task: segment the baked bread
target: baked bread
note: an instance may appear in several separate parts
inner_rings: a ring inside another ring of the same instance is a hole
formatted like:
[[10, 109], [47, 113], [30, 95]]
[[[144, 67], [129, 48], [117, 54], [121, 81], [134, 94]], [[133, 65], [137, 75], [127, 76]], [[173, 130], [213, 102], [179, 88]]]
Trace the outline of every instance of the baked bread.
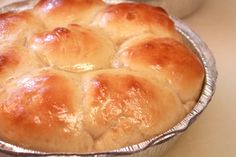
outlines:
[[145, 4], [124, 3], [113, 5], [108, 5], [99, 0], [40, 0], [38, 4], [31, 10], [20, 12], [5, 13], [0, 15], [0, 127], [0, 140], [22, 147], [43, 152], [95, 152], [112, 150], [138, 143], [159, 135], [172, 127], [184, 118], [197, 102], [201, 90], [204, 77], [204, 69], [198, 58], [183, 42], [167, 13], [162, 8], [149, 6]]

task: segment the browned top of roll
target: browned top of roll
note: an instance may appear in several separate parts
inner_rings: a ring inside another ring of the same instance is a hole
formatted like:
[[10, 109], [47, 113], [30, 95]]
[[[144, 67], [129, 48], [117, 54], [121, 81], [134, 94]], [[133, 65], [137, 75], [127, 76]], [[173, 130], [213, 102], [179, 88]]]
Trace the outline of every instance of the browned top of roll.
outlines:
[[35, 17], [29, 12], [22, 12], [18, 13], [10, 12], [8, 13], [0, 14], [0, 32], [1, 36], [0, 37], [1, 45], [14, 44], [21, 45], [19, 44], [23, 45], [25, 41], [28, 36], [35, 32], [42, 31], [40, 30], [44, 29], [44, 25]]
[[199, 94], [199, 93], [204, 75], [204, 70], [199, 60], [195, 54], [188, 48], [181, 43], [173, 39], [169, 38], [157, 38], [152, 36], [147, 38], [141, 37], [132, 39], [132, 41], [128, 41], [121, 47], [121, 51], [118, 52], [119, 58], [119, 67], [125, 66], [135, 70], [146, 71], [153, 71], [158, 73], [157, 77], [164, 77], [165, 81], [177, 92], [183, 102], [189, 101], [196, 100]]
[[43, 20], [45, 24], [46, 25], [51, 28], [67, 26], [68, 24], [75, 23], [82, 24], [86, 25], [90, 23], [92, 19], [97, 13], [98, 11], [102, 9], [106, 5], [101, 1], [103, 0], [41, 0], [36, 6], [33, 12]]
[[41, 0], [33, 9], [22, 12], [15, 12], [0, 14], [0, 131], [0, 140], [28, 149], [47, 152], [95, 152], [112, 150], [139, 143], [163, 133], [182, 120], [187, 113], [193, 108], [200, 94], [204, 77], [204, 69], [198, 58], [183, 42], [172, 21], [163, 9], [142, 4], [125, 3], [113, 5], [108, 5], [99, 0]]
[[112, 42], [98, 30], [90, 28], [84, 28], [78, 25], [74, 24], [67, 27], [58, 27], [51, 31], [35, 34], [32, 37], [29, 41], [29, 46], [32, 52], [36, 53], [46, 64], [50, 65], [54, 65], [63, 69], [73, 71], [83, 71], [97, 69], [106, 67], [110, 65], [109, 61], [115, 53], [115, 48]]
[[174, 24], [169, 18], [166, 12], [162, 8], [149, 6], [144, 4], [135, 4], [124, 3], [120, 4], [112, 5], [106, 7], [105, 9], [98, 14], [92, 24], [100, 27], [104, 29], [109, 35], [113, 40], [115, 42], [119, 44], [128, 38], [142, 33], [150, 32], [154, 33], [158, 37], [171, 37], [177, 39], [179, 39], [178, 35], [175, 29]]
[[84, 88], [86, 92], [83, 103], [85, 115], [84, 122], [85, 129], [96, 139], [94, 146], [96, 150], [109, 150], [123, 146], [131, 145], [133, 143], [137, 143], [146, 139], [151, 138], [155, 134], [160, 134], [163, 130], [167, 130], [169, 125], [175, 125], [177, 119], [183, 117], [186, 112], [175, 93], [174, 93], [165, 86], [157, 81], [153, 80], [152, 76], [146, 75], [145, 78], [139, 73], [135, 73], [124, 70], [118, 71], [111, 70], [109, 71], [102, 71], [95, 73], [85, 75], [84, 82], [85, 80]]

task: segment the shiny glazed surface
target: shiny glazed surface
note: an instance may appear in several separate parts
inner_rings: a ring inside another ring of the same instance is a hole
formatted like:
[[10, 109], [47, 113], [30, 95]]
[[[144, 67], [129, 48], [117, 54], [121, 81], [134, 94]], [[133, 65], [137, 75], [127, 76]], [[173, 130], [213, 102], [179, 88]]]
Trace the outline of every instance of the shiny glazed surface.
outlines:
[[[64, 152], [85, 152], [110, 150], [138, 143], [165, 132], [179, 122], [194, 106], [200, 93], [204, 76], [203, 66], [192, 51], [184, 45], [168, 15], [161, 9], [145, 5], [129, 4], [122, 4], [115, 6], [107, 6], [101, 2], [95, 1], [83, 1], [85, 8], [98, 8], [102, 3], [103, 7], [90, 19], [91, 23], [85, 24], [82, 19], [75, 20], [67, 17], [73, 17], [74, 13], [63, 11], [67, 8], [77, 8], [77, 5], [70, 5], [69, 1], [42, 1], [32, 10], [19, 13], [8, 13], [0, 18], [0, 22], [5, 30], [9, 31], [6, 36], [8, 42], [1, 45], [0, 49], [11, 48], [13, 44], [22, 47], [27, 52], [26, 56], [32, 57], [37, 64], [36, 69], [21, 68], [14, 60], [9, 62], [13, 71], [11, 80], [7, 76], [3, 81], [0, 100], [0, 120], [4, 123], [0, 123], [0, 138], [7, 142], [27, 148], [41, 151]], [[157, 24], [155, 19], [150, 23], [144, 19], [132, 15], [140, 14], [146, 17], [149, 12], [157, 17]], [[136, 34], [131, 34], [125, 29], [119, 29], [124, 20], [128, 29], [135, 29], [137, 24], [141, 25]], [[31, 25], [30, 21], [37, 18], [41, 25], [29, 34], [28, 29]], [[50, 11], [58, 9], [65, 13], [57, 16], [50, 16]], [[182, 65], [188, 66], [190, 61], [194, 65], [192, 69], [184, 69], [183, 77], [178, 75], [183, 71]], [[149, 54], [154, 49], [158, 50], [157, 54], [148, 56], [139, 52], [140, 48]], [[192, 87], [188, 92], [189, 96], [182, 92], [186, 86], [185, 82]], [[182, 59], [177, 58], [175, 53], [171, 52], [170, 47], [183, 55]], [[125, 11], [124, 7], [133, 8], [133, 12], [130, 16]], [[149, 66], [161, 68], [143, 71], [143, 67], [149, 67]], [[122, 66], [124, 58], [133, 64]], [[133, 56], [123, 56], [127, 49], [128, 55], [131, 48]], [[109, 8], [113, 9], [117, 7], [116, 15], [110, 12]], [[121, 19], [121, 21], [110, 21], [110, 17]], [[151, 34], [152, 40], [147, 40], [146, 33]], [[25, 15], [23, 19], [19, 21], [14, 19], [22, 16], [18, 15]], [[36, 17], [38, 10], [45, 14]], [[54, 18], [64, 21], [62, 25]], [[22, 29], [17, 29], [23, 20]], [[138, 56], [145, 57], [144, 61], [140, 60]], [[81, 2], [73, 0], [73, 4]], [[84, 20], [91, 17], [83, 16]], [[170, 57], [171, 63], [165, 58]], [[99, 19], [103, 21], [101, 26]], [[180, 81], [175, 80], [176, 76]], [[155, 30], [153, 26], [158, 26]], [[20, 35], [15, 36], [15, 32]], [[168, 56], [163, 54], [168, 52]]]

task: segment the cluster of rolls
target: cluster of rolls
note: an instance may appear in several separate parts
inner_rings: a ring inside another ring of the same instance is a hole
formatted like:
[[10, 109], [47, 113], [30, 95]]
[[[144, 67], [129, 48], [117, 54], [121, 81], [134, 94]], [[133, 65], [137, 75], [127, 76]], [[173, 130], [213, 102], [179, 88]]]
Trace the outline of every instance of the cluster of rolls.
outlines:
[[176, 124], [193, 108], [200, 94], [204, 77], [204, 69], [198, 58], [183, 42], [176, 30], [174, 24], [163, 9], [142, 4], [126, 3], [108, 5], [99, 0], [41, 0], [33, 9], [21, 12], [8, 12], [0, 15], [0, 140], [25, 148], [48, 152], [94, 152], [112, 150], [144, 141], [164, 132]]

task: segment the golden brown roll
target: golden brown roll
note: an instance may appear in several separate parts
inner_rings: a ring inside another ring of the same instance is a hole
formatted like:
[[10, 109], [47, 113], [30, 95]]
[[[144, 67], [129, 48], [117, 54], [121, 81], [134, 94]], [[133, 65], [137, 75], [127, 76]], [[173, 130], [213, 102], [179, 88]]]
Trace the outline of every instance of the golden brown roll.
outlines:
[[175, 29], [174, 24], [170, 19], [166, 12], [162, 9], [158, 7], [154, 7], [147, 5], [143, 4], [121, 3], [122, 4], [111, 5], [107, 6], [104, 10], [99, 13], [93, 21], [93, 25], [103, 28], [105, 32], [109, 34], [113, 41], [119, 45], [121, 43], [126, 39], [133, 36], [143, 33], [149, 32], [153, 33], [158, 37], [171, 37], [180, 40], [180, 39]]
[[50, 29], [57, 27], [64, 27], [68, 25], [69, 24], [73, 23], [85, 25], [89, 24], [98, 11], [99, 11], [106, 6], [105, 5], [102, 1], [103, 0], [40, 0], [33, 11], [36, 15], [40, 17]]
[[93, 145], [93, 140], [89, 134], [84, 131], [81, 121], [83, 117], [82, 111], [80, 105], [81, 99], [80, 86], [78, 86], [78, 82], [74, 81], [75, 78], [71, 78], [60, 72], [54, 71], [50, 69], [44, 69], [19, 78], [15, 81], [9, 82], [1, 92], [0, 101], [0, 138], [14, 144], [22, 146], [26, 148], [34, 149], [44, 151], [72, 151], [79, 150], [86, 151], [90, 150]]
[[61, 152], [79, 153], [108, 151], [139, 143], [163, 133], [181, 121], [184, 117], [194, 106], [198, 99], [204, 77], [203, 67], [197, 56], [185, 45], [175, 29], [173, 22], [163, 9], [142, 4], [125, 3], [113, 5], [106, 5], [100, 0], [41, 0], [33, 9], [22, 12], [15, 12], [0, 14], [0, 140], [21, 147], [38, 151], [63, 153]]
[[16, 46], [10, 46], [12, 47], [4, 46], [0, 47], [0, 86], [3, 86], [6, 82], [6, 81], [14, 79], [20, 75], [22, 75], [25, 73], [27, 73], [34, 69], [36, 69], [42, 67], [42, 63], [37, 59], [35, 55], [28, 52], [28, 50], [22, 47]]
[[0, 39], [1, 45], [9, 44], [13, 44], [22, 45], [26, 44], [27, 39], [32, 33], [37, 32], [44, 29], [44, 25], [34, 16], [29, 12], [25, 11], [26, 12], [22, 12], [18, 13], [12, 12], [1, 14], [0, 15]]
[[134, 144], [159, 134], [166, 130], [185, 115], [185, 109], [176, 94], [167, 87], [148, 75], [143, 76], [143, 74], [131, 72], [127, 70], [106, 70], [92, 73], [89, 73], [83, 77], [83, 87], [85, 94], [83, 102], [84, 118], [84, 124], [85, 128], [91, 135], [96, 140], [94, 149], [99, 151], [110, 150], [124, 146]]
[[204, 70], [199, 60], [195, 54], [188, 48], [181, 43], [173, 39], [169, 38], [158, 38], [154, 36], [149, 34], [145, 34], [129, 40], [120, 47], [120, 50], [117, 54], [117, 59], [114, 63], [114, 67], [125, 67], [142, 72], [150, 72], [154, 71], [155, 76], [158, 77], [168, 84], [174, 89], [184, 103], [191, 101], [195, 102], [200, 94], [199, 92], [201, 89], [204, 76]]
[[29, 46], [30, 50], [38, 55], [46, 64], [50, 65], [54, 65], [62, 69], [72, 71], [83, 71], [92, 70], [100, 68], [106, 68], [110, 66], [112, 55], [113, 57], [115, 52], [115, 48], [112, 42], [98, 30], [94, 30], [90, 28], [85, 28], [75, 24], [67, 26], [67, 28], [61, 27], [56, 28], [52, 31], [39, 33], [33, 35], [29, 42]]

